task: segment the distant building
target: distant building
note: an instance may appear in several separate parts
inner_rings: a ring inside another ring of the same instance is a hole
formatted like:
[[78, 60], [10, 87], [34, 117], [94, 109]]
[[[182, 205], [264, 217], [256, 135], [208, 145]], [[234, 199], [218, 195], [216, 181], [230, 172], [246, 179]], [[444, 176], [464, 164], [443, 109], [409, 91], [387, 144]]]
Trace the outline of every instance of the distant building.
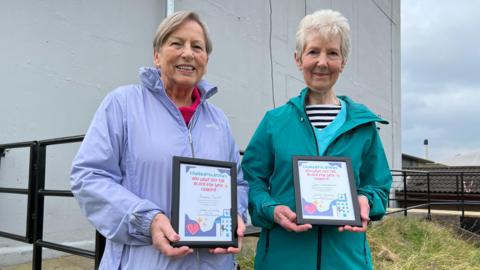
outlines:
[[480, 166], [480, 150], [478, 151], [477, 151], [466, 153], [457, 154], [452, 157], [445, 162], [447, 164], [450, 166]]
[[[405, 175], [395, 177], [394, 191], [395, 195], [396, 205], [402, 206], [404, 199], [404, 180], [406, 183], [406, 189], [408, 204], [409, 206], [426, 202], [428, 191], [430, 191], [430, 199], [433, 201], [445, 200], [452, 201], [457, 201], [462, 199], [462, 193], [464, 200], [480, 201], [480, 166], [450, 166], [430, 160], [406, 154], [402, 154], [402, 169], [407, 171]], [[447, 209], [452, 207], [439, 206], [435, 208]], [[478, 207], [473, 208], [478, 209]]]
[[[405, 189], [407, 194], [408, 206], [426, 202], [430, 191], [430, 201], [460, 201], [463, 199], [469, 201], [480, 201], [480, 166], [468, 166], [477, 156], [480, 162], [480, 152], [476, 155], [472, 154], [457, 156], [456, 162], [450, 162], [447, 165], [430, 160], [406, 154], [402, 154], [402, 168], [406, 174], [395, 177], [394, 191], [395, 195], [396, 205], [400, 206], [404, 206], [404, 201]], [[452, 207], [441, 205], [434, 207], [440, 209], [451, 209]], [[474, 210], [479, 210], [478, 206], [473, 207], [471, 206], [467, 209]], [[464, 165], [462, 166], [448, 166], [452, 164]]]
[[402, 168], [404, 168], [409, 167], [409, 168], [413, 167], [417, 167], [430, 166], [433, 164], [435, 164], [435, 162], [427, 159], [420, 158], [415, 156], [402, 153]]

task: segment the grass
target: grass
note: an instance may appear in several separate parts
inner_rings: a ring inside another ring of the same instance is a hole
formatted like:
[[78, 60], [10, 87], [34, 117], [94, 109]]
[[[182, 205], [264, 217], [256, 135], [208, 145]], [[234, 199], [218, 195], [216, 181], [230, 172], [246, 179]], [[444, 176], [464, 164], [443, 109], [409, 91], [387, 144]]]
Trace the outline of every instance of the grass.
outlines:
[[[388, 270], [440, 270], [444, 269], [453, 270], [480, 270], [480, 245], [471, 241], [467, 241], [464, 236], [457, 233], [452, 229], [435, 222], [409, 217], [409, 218], [389, 216], [382, 221], [375, 223], [369, 227], [368, 236], [372, 253], [372, 259], [375, 269]], [[255, 251], [255, 245], [256, 239], [248, 236], [244, 241], [249, 242], [243, 245], [242, 252], [237, 257], [242, 270], [246, 270], [253, 269], [253, 259]]]
[[393, 217], [389, 217], [369, 228], [368, 235], [372, 252], [372, 259], [376, 269], [396, 270], [399, 269], [405, 270], [424, 269], [445, 269], [452, 270], [475, 269], [480, 270], [480, 247], [471, 241], [466, 241], [464, 236], [457, 233], [450, 228], [437, 223], [415, 218]]
[[246, 237], [243, 239], [241, 252], [236, 257], [236, 259], [240, 266], [241, 270], [252, 270], [254, 267], [254, 260], [256, 245], [258, 238], [256, 237]]

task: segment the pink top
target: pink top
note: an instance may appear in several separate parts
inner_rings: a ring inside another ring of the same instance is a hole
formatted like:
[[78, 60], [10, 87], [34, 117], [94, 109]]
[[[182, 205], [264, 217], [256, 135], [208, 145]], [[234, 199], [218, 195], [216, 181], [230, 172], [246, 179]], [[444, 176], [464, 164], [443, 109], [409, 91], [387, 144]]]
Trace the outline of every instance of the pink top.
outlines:
[[192, 94], [192, 105], [189, 107], [184, 106], [178, 107], [184, 119], [187, 126], [188, 126], [189, 122], [193, 115], [196, 109], [200, 103], [201, 97], [200, 98], [200, 93], [197, 87], [194, 87]]

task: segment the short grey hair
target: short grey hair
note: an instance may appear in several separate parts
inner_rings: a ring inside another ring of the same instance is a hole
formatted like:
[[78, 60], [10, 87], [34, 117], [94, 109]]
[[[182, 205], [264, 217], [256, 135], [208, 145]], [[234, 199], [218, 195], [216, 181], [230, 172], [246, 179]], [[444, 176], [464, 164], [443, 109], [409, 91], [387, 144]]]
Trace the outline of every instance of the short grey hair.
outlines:
[[306, 45], [305, 43], [307, 35], [311, 33], [318, 33], [323, 38], [329, 40], [336, 36], [340, 37], [341, 41], [340, 47], [343, 60], [343, 64], [345, 64], [351, 51], [350, 34], [350, 27], [347, 19], [339, 12], [327, 9], [317, 11], [304, 17], [299, 24], [298, 30], [296, 34], [296, 47], [295, 52], [300, 60]]
[[176, 31], [184, 22], [191, 21], [197, 22], [201, 27], [203, 29], [206, 49], [207, 54], [209, 55], [213, 49], [211, 40], [209, 36], [207, 28], [205, 24], [200, 18], [198, 14], [192, 11], [179, 11], [170, 15], [163, 20], [157, 28], [153, 42], [153, 46], [154, 52], [157, 52], [164, 44], [172, 32]]

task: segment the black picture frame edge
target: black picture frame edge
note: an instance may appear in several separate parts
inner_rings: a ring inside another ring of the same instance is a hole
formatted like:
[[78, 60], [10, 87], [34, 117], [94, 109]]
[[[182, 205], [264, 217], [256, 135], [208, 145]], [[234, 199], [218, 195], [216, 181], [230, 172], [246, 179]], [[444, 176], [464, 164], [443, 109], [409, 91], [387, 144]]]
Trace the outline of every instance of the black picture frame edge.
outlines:
[[237, 230], [238, 224], [237, 217], [238, 213], [237, 208], [237, 172], [236, 163], [232, 162], [215, 160], [194, 158], [179, 156], [173, 156], [172, 161], [172, 196], [171, 219], [172, 228], [178, 233], [179, 231], [179, 209], [180, 187], [180, 165], [185, 163], [188, 164], [208, 166], [217, 167], [228, 168], [230, 169], [231, 183], [230, 182], [231, 190], [231, 209], [230, 213], [232, 220], [232, 241], [179, 241], [171, 243], [172, 247], [188, 246], [194, 248], [204, 248], [227, 247], [238, 247], [238, 241]]
[[[360, 210], [358, 202], [358, 197], [357, 190], [353, 173], [352, 163], [350, 157], [338, 156], [308, 156], [296, 155], [292, 156], [293, 176], [295, 196], [295, 201], [297, 220], [297, 224], [306, 224], [321, 225], [340, 226], [349, 225], [354, 226], [361, 227], [362, 223], [360, 215]], [[349, 178], [349, 184], [352, 200], [354, 211], [354, 220], [336, 220], [328, 219], [323, 220], [319, 219], [309, 219], [303, 218], [303, 212], [301, 203], [300, 186], [298, 166], [298, 161], [302, 160], [321, 161], [330, 161], [345, 162], [347, 166], [347, 171]]]

